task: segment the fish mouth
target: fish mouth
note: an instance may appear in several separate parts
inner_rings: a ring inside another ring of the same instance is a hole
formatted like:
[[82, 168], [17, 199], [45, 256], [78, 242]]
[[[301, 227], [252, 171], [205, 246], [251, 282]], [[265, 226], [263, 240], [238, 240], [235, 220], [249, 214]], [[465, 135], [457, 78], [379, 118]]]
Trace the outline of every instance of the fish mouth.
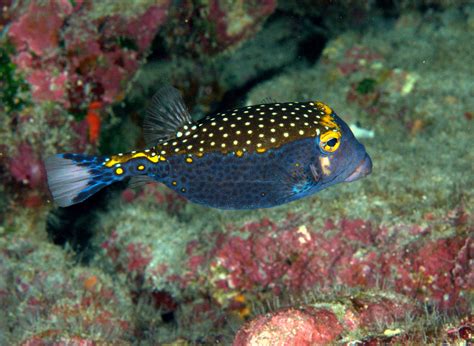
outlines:
[[356, 168], [344, 181], [347, 182], [351, 182], [362, 178], [370, 174], [372, 170], [372, 163], [371, 159], [367, 153], [366, 153], [364, 157], [360, 162]]

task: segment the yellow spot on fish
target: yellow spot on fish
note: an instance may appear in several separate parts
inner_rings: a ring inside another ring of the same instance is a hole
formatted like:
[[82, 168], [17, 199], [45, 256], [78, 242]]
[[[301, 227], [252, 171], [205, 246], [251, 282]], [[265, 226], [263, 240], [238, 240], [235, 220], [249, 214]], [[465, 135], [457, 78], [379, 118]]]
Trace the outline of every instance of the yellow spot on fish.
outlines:
[[187, 157], [186, 160], [187, 163], [192, 163], [193, 161], [194, 160], [190, 157]]
[[239, 150], [236, 151], [236, 155], [239, 157], [243, 156], [243, 151], [239, 149]]
[[144, 165], [140, 165], [136, 168], [141, 171], [145, 169], [145, 166]]
[[172, 185], [175, 186], [177, 185], [177, 182], [176, 181], [172, 181]]
[[116, 168], [115, 173], [118, 175], [120, 175], [124, 173], [124, 170], [120, 167], [118, 168]]
[[264, 148], [257, 148], [257, 152], [260, 153], [262, 153], [266, 151], [266, 149]]

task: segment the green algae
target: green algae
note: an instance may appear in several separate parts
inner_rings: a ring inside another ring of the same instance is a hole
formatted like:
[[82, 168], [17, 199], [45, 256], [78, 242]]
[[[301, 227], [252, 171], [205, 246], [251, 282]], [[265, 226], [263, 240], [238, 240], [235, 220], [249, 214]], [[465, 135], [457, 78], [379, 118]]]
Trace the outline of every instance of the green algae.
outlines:
[[29, 90], [29, 86], [25, 80], [20, 75], [17, 70], [16, 65], [12, 62], [10, 57], [13, 53], [14, 49], [12, 45], [8, 43], [2, 43], [3, 39], [0, 42], [0, 104], [7, 115], [8, 114], [20, 110], [30, 102], [26, 96]]

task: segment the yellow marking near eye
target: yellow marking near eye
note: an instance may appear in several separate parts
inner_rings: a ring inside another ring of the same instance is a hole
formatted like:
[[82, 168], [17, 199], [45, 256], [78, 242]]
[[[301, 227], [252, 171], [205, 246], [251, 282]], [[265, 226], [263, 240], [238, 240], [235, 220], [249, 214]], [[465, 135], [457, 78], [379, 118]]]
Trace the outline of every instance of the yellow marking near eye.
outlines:
[[325, 115], [323, 116], [322, 116], [319, 122], [322, 126], [326, 126], [331, 129], [337, 129], [339, 132], [340, 128], [339, 125], [335, 122], [333, 117], [330, 115]]
[[144, 165], [140, 165], [136, 168], [141, 171], [145, 169], [145, 166]]
[[319, 158], [320, 162], [320, 165], [322, 169], [323, 174], [325, 175], [329, 175], [331, 172], [330, 168], [330, 164], [331, 164], [329, 159], [327, 156], [323, 156]]
[[[341, 135], [340, 132], [330, 131], [328, 131], [320, 135], [320, 142], [323, 146], [322, 147], [325, 151], [329, 152], [333, 152], [337, 150], [339, 148]], [[337, 139], [337, 141], [333, 147], [331, 147], [328, 145], [323, 145], [332, 139], [335, 139], [333, 138]]]
[[124, 173], [124, 170], [123, 169], [119, 167], [119, 168], [116, 169], [115, 172], [117, 175], [120, 175]]
[[321, 102], [316, 102], [315, 104], [317, 108], [319, 108], [327, 115], [329, 115], [333, 112], [331, 108], [325, 104]]
[[138, 152], [133, 154], [131, 153], [119, 155], [115, 155], [111, 156], [109, 161], [104, 165], [107, 167], [112, 167], [117, 164], [120, 163], [125, 163], [132, 159], [137, 158], [143, 157], [147, 159], [151, 162], [153, 163], [157, 163], [159, 159], [160, 156], [156, 155], [156, 153], [154, 152], [150, 152], [148, 149], [148, 152]]

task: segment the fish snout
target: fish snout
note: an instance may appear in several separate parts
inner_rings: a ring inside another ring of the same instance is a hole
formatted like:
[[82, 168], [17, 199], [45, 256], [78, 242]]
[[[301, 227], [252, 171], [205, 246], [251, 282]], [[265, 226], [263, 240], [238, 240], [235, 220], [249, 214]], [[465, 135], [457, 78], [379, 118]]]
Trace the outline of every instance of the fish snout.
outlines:
[[364, 157], [357, 166], [355, 170], [343, 181], [347, 182], [351, 182], [362, 178], [370, 174], [372, 170], [372, 162], [370, 156], [366, 153]]

